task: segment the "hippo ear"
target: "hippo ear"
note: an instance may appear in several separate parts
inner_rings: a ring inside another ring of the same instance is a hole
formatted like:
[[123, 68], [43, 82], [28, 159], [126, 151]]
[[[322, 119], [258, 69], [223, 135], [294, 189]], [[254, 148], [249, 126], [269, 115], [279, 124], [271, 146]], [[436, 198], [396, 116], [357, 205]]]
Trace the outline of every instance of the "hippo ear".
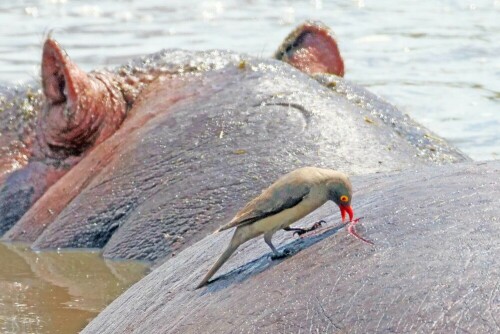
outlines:
[[44, 43], [42, 59], [42, 66], [41, 70], [43, 90], [46, 97], [51, 104], [55, 104], [67, 102], [72, 103], [76, 101], [78, 96], [78, 81], [87, 79], [86, 74], [77, 67], [70, 59], [66, 53], [57, 42], [49, 38]]
[[275, 58], [286, 62], [308, 74], [323, 73], [335, 74], [342, 77], [344, 74], [344, 63], [337, 44], [332, 32], [327, 26], [319, 22], [306, 22], [298, 27], [289, 34], [275, 54]]

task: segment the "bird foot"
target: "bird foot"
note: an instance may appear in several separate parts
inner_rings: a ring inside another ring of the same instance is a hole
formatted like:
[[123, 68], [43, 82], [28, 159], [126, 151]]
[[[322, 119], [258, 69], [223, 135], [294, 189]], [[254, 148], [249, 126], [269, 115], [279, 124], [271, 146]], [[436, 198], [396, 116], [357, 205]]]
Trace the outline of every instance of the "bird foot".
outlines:
[[302, 236], [302, 235], [315, 230], [321, 227], [322, 225], [327, 223], [323, 220], [320, 220], [312, 225], [311, 227], [307, 228], [300, 228], [290, 229], [294, 231], [293, 235], [297, 234], [298, 236]]
[[365, 217], [360, 217], [356, 218], [348, 222], [349, 223], [351, 223], [353, 225], [357, 224], [360, 220], [364, 218]]
[[286, 248], [280, 252], [272, 253], [270, 257], [272, 261], [273, 260], [276, 260], [284, 258], [290, 255], [292, 252], [290, 249]]

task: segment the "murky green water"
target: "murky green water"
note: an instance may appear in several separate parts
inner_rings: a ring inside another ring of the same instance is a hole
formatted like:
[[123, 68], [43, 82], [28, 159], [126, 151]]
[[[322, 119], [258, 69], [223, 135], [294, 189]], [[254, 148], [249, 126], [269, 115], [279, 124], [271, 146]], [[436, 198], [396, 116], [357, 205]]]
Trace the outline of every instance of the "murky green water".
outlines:
[[42, 252], [34, 252], [24, 245], [0, 244], [0, 333], [4, 334], [15, 333], [59, 333], [63, 334], [79, 332], [101, 310], [131, 285], [144, 276], [147, 270], [146, 264], [129, 261], [112, 261], [104, 260], [98, 252], [72, 250], [61, 252], [52, 251]]

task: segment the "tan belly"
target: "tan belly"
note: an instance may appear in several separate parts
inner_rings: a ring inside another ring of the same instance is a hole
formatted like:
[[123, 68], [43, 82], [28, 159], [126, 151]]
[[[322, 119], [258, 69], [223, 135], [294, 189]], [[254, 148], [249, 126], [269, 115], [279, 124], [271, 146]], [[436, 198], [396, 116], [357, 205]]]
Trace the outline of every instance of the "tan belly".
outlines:
[[256, 237], [267, 232], [275, 232], [289, 226], [313, 211], [322, 205], [324, 201], [305, 200], [293, 208], [284, 210], [274, 215], [265, 218], [251, 224], [239, 227], [245, 232], [246, 240]]

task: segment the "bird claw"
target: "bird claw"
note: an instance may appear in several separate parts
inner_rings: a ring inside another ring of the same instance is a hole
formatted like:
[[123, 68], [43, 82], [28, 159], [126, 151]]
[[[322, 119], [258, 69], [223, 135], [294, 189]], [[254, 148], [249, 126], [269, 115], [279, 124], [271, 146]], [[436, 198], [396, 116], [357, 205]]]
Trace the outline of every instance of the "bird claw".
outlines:
[[293, 234], [295, 237], [296, 233], [299, 237], [302, 236], [302, 235], [322, 227], [322, 224], [326, 224], [326, 221], [322, 220], [320, 220], [312, 225], [311, 227], [307, 228], [300, 229], [296, 230]]
[[310, 230], [314, 230], [319, 228], [323, 225], [321, 224], [326, 224], [326, 221], [322, 220], [319, 221], [313, 224], [311, 228], [310, 229]]

